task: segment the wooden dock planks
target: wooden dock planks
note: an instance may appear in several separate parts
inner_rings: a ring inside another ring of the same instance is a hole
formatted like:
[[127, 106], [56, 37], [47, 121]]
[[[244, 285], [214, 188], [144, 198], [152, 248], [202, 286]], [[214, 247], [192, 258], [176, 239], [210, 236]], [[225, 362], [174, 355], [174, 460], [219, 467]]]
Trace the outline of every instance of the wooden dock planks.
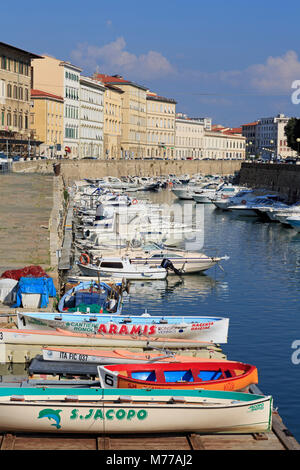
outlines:
[[126, 435], [110, 434], [106, 435], [64, 434], [24, 434], [0, 433], [0, 450], [75, 450], [80, 451], [84, 450], [101, 451], [113, 450], [126, 451], [130, 450], [157, 451], [169, 450], [184, 451], [223, 450], [300, 450], [300, 446], [294, 437], [287, 432], [278, 414], [273, 412], [273, 427], [272, 432], [259, 434], [199, 434], [195, 433], [169, 434], [138, 434]]

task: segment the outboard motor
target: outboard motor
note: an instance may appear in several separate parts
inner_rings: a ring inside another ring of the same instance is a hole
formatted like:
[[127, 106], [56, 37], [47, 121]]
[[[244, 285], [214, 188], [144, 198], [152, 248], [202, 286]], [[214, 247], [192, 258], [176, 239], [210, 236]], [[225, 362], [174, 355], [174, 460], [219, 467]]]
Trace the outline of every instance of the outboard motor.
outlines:
[[162, 261], [161, 266], [162, 267], [166, 269], [168, 272], [168, 270], [172, 270], [176, 275], [181, 276], [181, 272], [177, 269], [174, 266], [172, 262], [168, 259], [164, 258]]

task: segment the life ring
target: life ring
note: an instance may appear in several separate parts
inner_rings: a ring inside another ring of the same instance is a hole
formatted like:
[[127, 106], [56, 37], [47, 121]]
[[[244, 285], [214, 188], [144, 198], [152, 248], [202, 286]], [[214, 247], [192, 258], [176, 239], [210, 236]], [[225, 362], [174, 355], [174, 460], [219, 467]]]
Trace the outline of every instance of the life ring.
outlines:
[[138, 200], [137, 199], [133, 199], [132, 204], [134, 204], [134, 205], [138, 203]]
[[242, 204], [246, 204], [247, 201], [246, 200], [242, 200], [241, 202]]
[[84, 253], [80, 256], [80, 260], [79, 258], [81, 264], [84, 265], [89, 264], [90, 262], [90, 256], [89, 258], [88, 254]]

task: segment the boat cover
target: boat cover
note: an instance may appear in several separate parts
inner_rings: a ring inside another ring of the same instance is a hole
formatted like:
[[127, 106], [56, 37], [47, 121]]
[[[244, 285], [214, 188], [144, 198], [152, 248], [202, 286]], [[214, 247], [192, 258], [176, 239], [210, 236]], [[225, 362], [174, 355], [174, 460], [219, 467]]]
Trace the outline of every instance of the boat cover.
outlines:
[[47, 306], [49, 302], [49, 297], [56, 297], [56, 290], [52, 278], [48, 277], [32, 278], [21, 277], [18, 283], [16, 297], [16, 303], [10, 307], [13, 308], [20, 307], [22, 304], [22, 293], [31, 294], [41, 294], [41, 298], [40, 307], [42, 308]]

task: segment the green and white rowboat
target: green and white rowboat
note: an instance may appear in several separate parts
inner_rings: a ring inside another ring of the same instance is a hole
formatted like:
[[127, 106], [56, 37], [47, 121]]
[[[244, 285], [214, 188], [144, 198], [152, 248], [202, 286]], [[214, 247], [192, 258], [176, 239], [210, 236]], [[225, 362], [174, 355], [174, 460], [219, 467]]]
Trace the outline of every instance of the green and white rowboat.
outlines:
[[272, 397], [237, 392], [198, 390], [140, 390], [88, 388], [12, 387], [2, 387], [0, 391], [0, 432], [77, 433], [151, 433], [190, 432], [213, 433], [246, 433], [265, 432], [271, 430], [272, 410]]

